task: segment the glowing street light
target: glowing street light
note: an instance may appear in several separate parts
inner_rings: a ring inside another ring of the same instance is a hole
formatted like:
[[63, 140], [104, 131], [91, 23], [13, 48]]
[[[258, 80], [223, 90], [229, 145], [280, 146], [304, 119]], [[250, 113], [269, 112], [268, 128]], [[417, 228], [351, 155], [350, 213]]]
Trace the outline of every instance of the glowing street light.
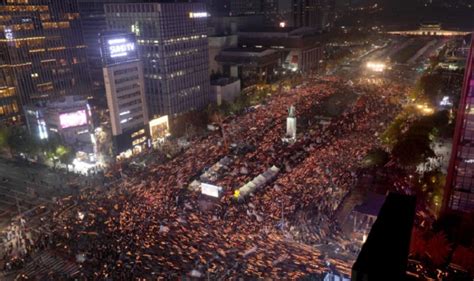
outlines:
[[433, 108], [425, 107], [427, 108], [423, 108], [423, 113], [428, 114], [432, 114], [434, 113], [434, 109]]
[[427, 115], [433, 114], [435, 110], [427, 105], [428, 104], [418, 104], [417, 103], [416, 108], [419, 110], [423, 113]]

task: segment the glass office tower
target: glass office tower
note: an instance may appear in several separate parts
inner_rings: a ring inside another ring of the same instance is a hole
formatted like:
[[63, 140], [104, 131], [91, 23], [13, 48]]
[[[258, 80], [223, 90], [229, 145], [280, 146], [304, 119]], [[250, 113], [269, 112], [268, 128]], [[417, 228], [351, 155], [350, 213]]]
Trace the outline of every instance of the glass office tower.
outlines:
[[458, 111], [454, 138], [453, 139], [453, 146], [446, 184], [443, 207], [444, 211], [451, 211], [472, 212], [474, 209], [474, 75], [473, 71], [474, 61], [474, 37], [473, 39], [468, 57], [465, 72], [464, 83]]
[[105, 7], [108, 29], [115, 31], [132, 32], [136, 34], [140, 53], [144, 66], [145, 88], [150, 117], [164, 115], [173, 115], [203, 108], [211, 102], [210, 91], [207, 28], [207, 14], [205, 5], [201, 3], [130, 3], [126, 4], [106, 4]]
[[37, 104], [55, 99], [60, 96], [73, 95], [86, 95], [90, 89], [90, 79], [88, 74], [85, 47], [83, 43], [80, 18], [75, 0], [3, 0], [0, 5], [0, 105], [7, 103], [6, 100], [16, 100], [15, 108], [25, 105]]

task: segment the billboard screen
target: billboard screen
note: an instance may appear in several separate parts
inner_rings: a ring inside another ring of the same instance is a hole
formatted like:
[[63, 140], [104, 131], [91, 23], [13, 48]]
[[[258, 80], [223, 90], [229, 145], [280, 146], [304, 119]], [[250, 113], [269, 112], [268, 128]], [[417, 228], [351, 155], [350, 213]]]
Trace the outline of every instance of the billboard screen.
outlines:
[[134, 42], [131, 42], [125, 38], [119, 38], [115, 39], [111, 39], [107, 41], [109, 52], [111, 58], [128, 56], [129, 53], [134, 52], [136, 47]]
[[217, 186], [204, 183], [201, 183], [201, 193], [205, 195], [217, 198], [219, 197], [221, 190], [222, 192], [222, 187]]
[[105, 66], [138, 59], [138, 48], [135, 35], [132, 33], [120, 33], [116, 32], [112, 33], [109, 32], [101, 36], [101, 49], [102, 59]]
[[73, 112], [63, 113], [59, 115], [60, 125], [62, 129], [73, 127], [82, 126], [87, 124], [87, 117], [86, 110], [81, 110]]
[[169, 121], [168, 116], [163, 116], [152, 120], [150, 120], [149, 124], [151, 137], [153, 141], [164, 139], [170, 135], [169, 125]]

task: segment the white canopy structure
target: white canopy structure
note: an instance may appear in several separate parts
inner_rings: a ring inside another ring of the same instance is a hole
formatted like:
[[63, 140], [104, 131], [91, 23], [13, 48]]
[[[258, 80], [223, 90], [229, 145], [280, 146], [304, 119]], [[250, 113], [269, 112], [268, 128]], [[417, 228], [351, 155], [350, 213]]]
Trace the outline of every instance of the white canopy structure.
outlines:
[[255, 191], [256, 190], [264, 186], [269, 182], [273, 180], [279, 172], [281, 170], [275, 166], [272, 166], [271, 168], [256, 177], [251, 181], [242, 186], [239, 190], [240, 192], [240, 196], [244, 197], [249, 195]]

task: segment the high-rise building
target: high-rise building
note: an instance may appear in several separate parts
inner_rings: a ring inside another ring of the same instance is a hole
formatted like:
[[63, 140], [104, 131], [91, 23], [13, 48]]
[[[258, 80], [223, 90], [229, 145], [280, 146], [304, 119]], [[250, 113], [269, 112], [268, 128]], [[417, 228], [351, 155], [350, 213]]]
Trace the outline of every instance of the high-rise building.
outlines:
[[329, 30], [333, 24], [334, 16], [335, 0], [292, 0], [292, 4], [290, 20], [290, 25], [294, 27], [308, 27], [315, 28], [321, 30]]
[[105, 18], [104, 5], [105, 0], [93, 1], [95, 0], [78, 0], [79, 11], [81, 18], [84, 42], [87, 47], [86, 49], [89, 68], [90, 70], [93, 95], [98, 104], [105, 105], [105, 94], [104, 96], [105, 88], [102, 72], [102, 65], [100, 52], [99, 37], [99, 33], [106, 31], [106, 27], [107, 27]]
[[268, 26], [280, 26], [280, 24], [287, 26], [290, 18], [292, 5], [291, 1], [285, 0], [262, 0], [262, 11], [265, 17], [266, 22]]
[[[7, 126], [16, 123], [20, 121], [20, 117], [19, 102], [15, 87], [1, 86], [0, 91], [0, 126]], [[9, 85], [3, 80], [6, 77], [1, 77], [0, 85]]]
[[104, 79], [102, 73], [102, 63], [100, 51], [99, 34], [107, 30], [107, 26], [105, 14], [104, 5], [108, 3], [119, 3], [142, 2], [139, 0], [77, 0], [81, 19], [84, 42], [87, 47], [86, 49], [92, 85], [93, 95], [95, 100], [94, 104], [101, 106], [106, 106]]
[[204, 108], [211, 100], [210, 90], [209, 71], [207, 29], [207, 14], [205, 5], [201, 3], [132, 3], [130, 4], [105, 4], [105, 11], [109, 30], [132, 32], [136, 34], [140, 53], [144, 65], [145, 87], [150, 116], [177, 114]]
[[213, 16], [229, 16], [231, 7], [231, 0], [207, 0], [206, 3], [208, 12]]
[[0, 89], [0, 119], [4, 110], [6, 118], [15, 118], [21, 105], [29, 105], [51, 100], [61, 96], [72, 95], [86, 95], [90, 89], [90, 81], [87, 66], [85, 47], [82, 38], [80, 18], [76, 0], [31, 0], [27, 1], [17, 0], [3, 0], [0, 4]]
[[474, 117], [474, 74], [473, 70], [474, 64], [474, 37], [471, 43], [470, 50], [466, 64], [465, 72], [464, 83], [459, 106], [457, 116], [451, 156], [446, 183], [443, 206], [443, 211], [451, 211], [470, 212], [474, 211]]
[[241, 15], [256, 14], [260, 14], [262, 11], [262, 1], [260, 0], [231, 0], [230, 3], [230, 15]]
[[135, 34], [131, 33], [115, 32], [106, 32], [100, 36], [101, 50], [103, 65], [103, 74], [105, 83], [107, 102], [109, 110], [114, 144], [117, 154], [119, 154], [133, 148], [142, 146], [146, 144], [149, 137], [148, 122], [148, 114], [145, 96], [143, 65], [138, 54], [138, 50], [136, 42]]
[[205, 2], [207, 6], [208, 12], [213, 16], [235, 16], [248, 15], [261, 14], [263, 6], [263, 0], [212, 0], [202, 1], [196, 0], [192, 2]]

